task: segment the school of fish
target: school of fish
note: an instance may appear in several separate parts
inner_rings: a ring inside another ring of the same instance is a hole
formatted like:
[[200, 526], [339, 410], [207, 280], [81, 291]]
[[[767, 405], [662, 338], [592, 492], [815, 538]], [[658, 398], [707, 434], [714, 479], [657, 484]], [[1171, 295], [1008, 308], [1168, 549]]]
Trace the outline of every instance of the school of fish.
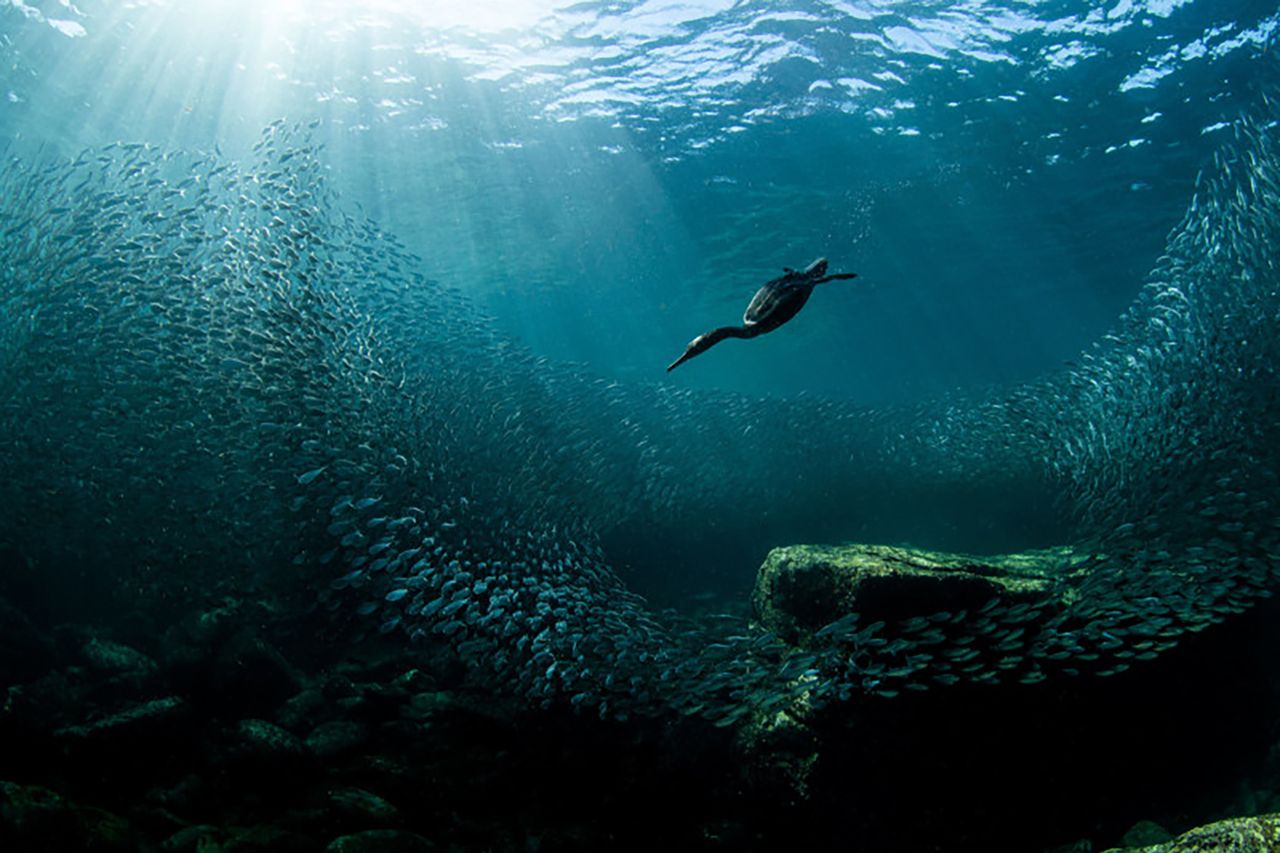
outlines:
[[[536, 356], [494, 330], [455, 289], [425, 277], [426, 263], [326, 188], [322, 150], [309, 141], [315, 126], [272, 124], [245, 162], [119, 142], [58, 162], [9, 159], [0, 171], [0, 546], [33, 566], [198, 584], [208, 572], [285, 575], [352, 627], [450, 647], [477, 684], [542, 705], [566, 703], [603, 717], [670, 713], [699, 714], [727, 726], [747, 716], [956, 684], [1118, 674], [1272, 592], [1280, 553], [1280, 375], [1280, 269], [1280, 128], [1271, 104], [1236, 122], [1135, 302], [1111, 332], [1065, 369], [1016, 388], [879, 410], [805, 395], [785, 402], [607, 381]], [[853, 520], [868, 503], [957, 484], [1027, 481], [1047, 482], [1071, 520], [1075, 558], [1062, 566], [1055, 608], [995, 601], [971, 611], [927, 613], [896, 623], [862, 624], [855, 613], [826, 627], [805, 648], [792, 648], [740, 617], [697, 618], [654, 612], [609, 566], [600, 537], [624, 521], [668, 529], [719, 513], [750, 520], [775, 508], [840, 507]]]

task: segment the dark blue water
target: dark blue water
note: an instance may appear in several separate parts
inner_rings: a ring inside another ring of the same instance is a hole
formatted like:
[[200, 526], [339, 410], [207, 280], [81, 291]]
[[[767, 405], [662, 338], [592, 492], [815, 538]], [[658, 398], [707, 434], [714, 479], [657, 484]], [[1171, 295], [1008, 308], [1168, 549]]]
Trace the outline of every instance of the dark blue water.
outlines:
[[[1280, 417], [1276, 242], [1280, 235], [1276, 6], [1264, 3], [728, 3], [394, 3], [9, 2], [0, 9], [0, 594], [43, 655], [11, 654], [1, 670], [18, 695], [58, 695], [56, 745], [109, 713], [36, 680], [80, 678], [85, 634], [134, 643], [161, 660], [149, 676], [222, 728], [261, 738], [259, 715], [304, 738], [318, 726], [291, 706], [213, 708], [178, 633], [237, 618], [329, 675], [292, 678], [361, 725], [416, 714], [357, 710], [329, 670], [367, 643], [431, 669], [435, 687], [607, 727], [671, 719], [752, 739], [781, 719], [816, 728], [826, 757], [852, 748], [841, 727], [896, 702], [961, 729], [1009, 700], [1036, 719], [1053, 690], [1070, 721], [1160, 690], [1171, 670], [1206, 668], [1250, 627], [1280, 575]], [[891, 616], [849, 614], [798, 640], [766, 627], [746, 599], [769, 549], [799, 543], [888, 543], [984, 554], [1053, 547], [1035, 594], [971, 605], [907, 598]], [[664, 370], [696, 334], [734, 323], [762, 283], [820, 257], [857, 279], [821, 284], [798, 317], [765, 337], [726, 341], [670, 373]], [[1102, 738], [1117, 769], [1163, 747], [1155, 735], [1125, 754], [1123, 726]], [[815, 803], [861, 789], [818, 762]], [[955, 683], [973, 701], [952, 716], [927, 702]], [[1062, 841], [1088, 821], [1072, 815], [1033, 843]], [[929, 758], [956, 767], [953, 738], [939, 735]], [[4, 743], [44, 743], [25, 730], [0, 728]], [[1110, 798], [1101, 785], [1079, 801], [1086, 815]], [[1103, 835], [1142, 816], [1118, 807]], [[1019, 849], [985, 821], [977, 835]], [[190, 810], [186, 823], [238, 821]], [[1203, 728], [1191, 710], [1172, 730]], [[1214, 652], [1184, 652], [1203, 633]]]

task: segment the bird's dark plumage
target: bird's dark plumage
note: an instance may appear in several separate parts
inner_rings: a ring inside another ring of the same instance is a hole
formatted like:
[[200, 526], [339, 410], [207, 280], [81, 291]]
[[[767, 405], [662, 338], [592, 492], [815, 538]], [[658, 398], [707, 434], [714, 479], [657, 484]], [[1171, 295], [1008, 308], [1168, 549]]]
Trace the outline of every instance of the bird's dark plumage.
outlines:
[[826, 275], [827, 260], [821, 257], [800, 272], [787, 268], [783, 276], [770, 280], [757, 291], [744, 313], [743, 325], [721, 327], [699, 336], [689, 343], [684, 354], [666, 368], [668, 372], [684, 362], [700, 354], [728, 337], [751, 338], [774, 330], [795, 316], [806, 303], [816, 285], [832, 280], [857, 278], [855, 273]]

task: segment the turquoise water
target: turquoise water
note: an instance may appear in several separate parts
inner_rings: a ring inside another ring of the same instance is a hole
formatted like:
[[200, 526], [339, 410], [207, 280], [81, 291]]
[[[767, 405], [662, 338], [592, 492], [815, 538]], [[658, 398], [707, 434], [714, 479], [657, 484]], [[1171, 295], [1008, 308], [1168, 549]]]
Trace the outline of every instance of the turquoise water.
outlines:
[[788, 332], [715, 354], [676, 377], [680, 386], [782, 396], [809, 389], [871, 404], [1035, 377], [1069, 359], [1107, 330], [1137, 291], [1223, 132], [1274, 75], [1265, 57], [1278, 23], [1270, 4], [1075, 3], [630, 3], [557, 9], [554, 3], [479, 4], [486, 11], [412, 11], [413, 4], [273, 3], [6, 5], [3, 137], [66, 153], [118, 139], [241, 154], [274, 119], [319, 120], [334, 183], [423, 258], [423, 272], [461, 289], [536, 352], [618, 378], [650, 381], [695, 332], [736, 318], [759, 282], [820, 255], [863, 276], [858, 286], [823, 298]]
[[[1272, 107], [1275, 10], [1186, 4], [1021, 6], [661, 4], [416, 12], [398, 4], [55, 4], [44, 10], [20, 3], [4, 7], [10, 329], [12, 550], [36, 564], [102, 551], [129, 568], [227, 558], [193, 517], [242, 531], [251, 575], [275, 577], [282, 557], [357, 596], [382, 630], [429, 636], [436, 617], [414, 625], [432, 597], [404, 584], [501, 574], [505, 586], [572, 590], [573, 617], [511, 630], [592, 636], [600, 601], [620, 602], [619, 624], [648, 619], [643, 603], [607, 592], [615, 582], [677, 606], [696, 594], [741, 597], [767, 548], [796, 541], [881, 540], [988, 552], [1066, 543], [1139, 555], [1115, 573], [1145, 589], [1182, 548], [1208, 548], [1177, 516], [1247, 529], [1268, 522], [1271, 351]], [[760, 283], [820, 255], [859, 279], [822, 286], [799, 318], [766, 338], [728, 342], [668, 375], [663, 369], [697, 332], [733, 322]], [[482, 647], [520, 607], [486, 595], [460, 612], [485, 621]], [[86, 515], [69, 545], [48, 526], [70, 512]], [[401, 528], [368, 529], [358, 516], [404, 520]]]
[[[1280, 11], [1266, 3], [659, 3], [372, 3], [12, 2], [0, 7], [0, 543], [7, 568], [0, 593], [43, 625], [71, 620], [152, 634], [220, 595], [257, 595], [276, 612], [319, 617], [328, 649], [378, 640], [451, 658], [480, 694], [613, 723], [683, 718], [729, 729], [783, 714], [804, 717], [954, 686], [1025, 688], [1115, 680], [1272, 595], [1280, 550], [1277, 239], [1280, 221], [1275, 48]], [[988, 553], [1057, 546], [1042, 595], [880, 619], [848, 614], [800, 642], [763, 628], [747, 604], [757, 567], [774, 546], [848, 540]], [[858, 278], [821, 285], [796, 319], [764, 337], [723, 343], [670, 373], [665, 368], [696, 334], [735, 322], [762, 283], [820, 257]]]

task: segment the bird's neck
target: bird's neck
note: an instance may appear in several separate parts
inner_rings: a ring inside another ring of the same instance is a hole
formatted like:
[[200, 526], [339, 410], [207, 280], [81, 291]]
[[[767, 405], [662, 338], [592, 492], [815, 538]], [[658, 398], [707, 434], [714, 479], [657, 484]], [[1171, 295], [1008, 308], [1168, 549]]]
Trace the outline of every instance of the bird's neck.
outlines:
[[758, 334], [758, 329], [748, 326], [726, 326], [715, 330], [714, 334], [720, 339], [731, 337], [740, 338], [752, 338]]

